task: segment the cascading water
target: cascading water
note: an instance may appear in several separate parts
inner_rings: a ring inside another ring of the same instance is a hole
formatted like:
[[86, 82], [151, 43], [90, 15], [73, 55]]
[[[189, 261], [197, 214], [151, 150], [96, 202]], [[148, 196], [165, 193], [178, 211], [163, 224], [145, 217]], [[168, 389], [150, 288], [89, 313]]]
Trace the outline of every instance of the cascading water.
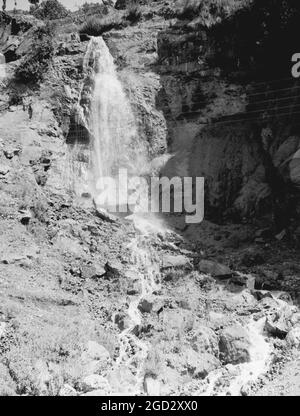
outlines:
[[94, 188], [97, 183], [101, 185], [101, 179], [107, 177], [117, 178], [120, 169], [126, 169], [128, 176], [141, 175], [146, 165], [145, 147], [139, 142], [135, 119], [129, 101], [124, 91], [122, 84], [119, 80], [113, 58], [106, 44], [100, 36], [99, 38], [93, 38], [90, 42], [91, 46], [89, 52], [93, 51], [95, 63], [95, 73], [94, 88], [91, 106], [89, 125], [92, 136], [93, 158], [93, 170]]
[[[127, 170], [129, 176], [142, 176], [148, 169], [148, 165], [145, 148], [138, 139], [135, 118], [126, 95], [117, 74], [113, 59], [102, 37], [91, 39], [84, 62], [86, 68], [93, 60], [95, 76], [93, 93], [88, 121], [88, 126], [91, 136], [91, 146], [90, 187], [94, 197], [102, 178], [108, 177], [116, 179], [121, 168]], [[120, 390], [114, 389], [113, 394], [130, 394], [134, 395], [143, 393], [144, 366], [150, 346], [136, 336], [136, 328], [142, 324], [142, 317], [138, 307], [141, 300], [145, 297], [151, 297], [159, 287], [160, 274], [159, 259], [153, 252], [151, 241], [152, 236], [162, 232], [163, 227], [157, 219], [147, 221], [139, 216], [133, 216], [134, 223], [139, 232], [128, 247], [131, 253], [131, 273], [140, 280], [141, 292], [137, 297], [131, 299], [127, 312], [129, 323], [126, 329], [119, 334], [119, 354], [113, 369], [121, 374], [123, 370], [130, 370], [135, 380], [134, 384], [122, 386]], [[269, 353], [268, 345], [261, 334], [261, 323], [249, 323], [249, 333], [254, 340], [251, 356], [252, 362], [239, 367], [240, 375], [234, 376], [229, 389], [231, 394], [239, 394], [240, 387], [246, 382], [256, 379], [262, 372], [266, 371]], [[208, 378], [209, 387], [205, 389], [206, 395], [214, 394], [215, 383], [222, 375], [218, 371]]]
[[[92, 160], [90, 184], [93, 196], [97, 197], [97, 191], [101, 187], [103, 178], [112, 178], [117, 182], [119, 175], [120, 169], [126, 169], [128, 178], [143, 175], [148, 168], [146, 153], [146, 148], [138, 139], [135, 117], [122, 85], [118, 77], [113, 58], [110, 53], [108, 48], [103, 39], [100, 37], [91, 39], [85, 59], [85, 66], [93, 59], [94, 65], [95, 79], [89, 119], [89, 129], [91, 133], [91, 156]], [[129, 325], [119, 336], [119, 355], [114, 366], [114, 370], [131, 369], [136, 381], [134, 385], [128, 386], [127, 394], [141, 394], [143, 390], [143, 369], [149, 348], [147, 344], [134, 335], [134, 329], [143, 322], [138, 306], [141, 299], [151, 295], [157, 288], [157, 280], [159, 273], [159, 261], [152, 253], [148, 230], [141, 229], [138, 223], [134, 223], [140, 232], [131, 242], [128, 248], [131, 253], [132, 270], [139, 280], [141, 287], [141, 292], [139, 296], [131, 301], [128, 308]], [[113, 393], [123, 393], [118, 390]]]
[[142, 234], [132, 240], [128, 247], [131, 252], [131, 259], [134, 275], [139, 279], [141, 286], [141, 291], [139, 296], [130, 303], [127, 313], [130, 320], [129, 326], [120, 334], [119, 339], [120, 348], [119, 355], [115, 365], [115, 369], [133, 369], [135, 377], [135, 384], [129, 387], [125, 394], [138, 395], [144, 393], [143, 387], [144, 375], [144, 364], [147, 358], [149, 349], [149, 344], [141, 340], [135, 335], [135, 331], [142, 323], [142, 318], [141, 313], [138, 308], [139, 303], [144, 297], [148, 298], [152, 295], [154, 291], [159, 289], [159, 260], [151, 249], [148, 234]]

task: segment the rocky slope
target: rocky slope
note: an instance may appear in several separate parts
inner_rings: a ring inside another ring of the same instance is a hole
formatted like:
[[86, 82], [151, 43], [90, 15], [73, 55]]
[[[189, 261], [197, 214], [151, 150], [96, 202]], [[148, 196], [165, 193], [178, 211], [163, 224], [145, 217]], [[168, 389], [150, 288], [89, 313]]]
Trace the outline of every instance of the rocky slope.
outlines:
[[[208, 218], [224, 222], [219, 225], [206, 221], [196, 227], [185, 227], [181, 217], [168, 217], [144, 237], [145, 230], [130, 221], [106, 218], [94, 208], [83, 191], [84, 175], [89, 163], [91, 145], [86, 123], [93, 86], [94, 61], [85, 62], [88, 40], [81, 41], [77, 33], [66, 33], [60, 26], [55, 42], [55, 56], [40, 86], [24, 85], [14, 79], [14, 69], [31, 48], [32, 32], [37, 24], [32, 18], [1, 16], [1, 49], [8, 59], [7, 76], [1, 83], [0, 190], [1, 195], [0, 262], [0, 383], [2, 395], [99, 395], [115, 393], [144, 394], [250, 394], [276, 376], [282, 365], [299, 347], [299, 312], [293, 304], [299, 302], [299, 275], [297, 233], [286, 231], [275, 240], [273, 230], [266, 226], [274, 195], [267, 171], [271, 167], [284, 166], [298, 150], [298, 139], [293, 123], [286, 127], [232, 121], [233, 113], [239, 119], [249, 108], [252, 83], [241, 81], [241, 72], [233, 80], [218, 66], [214, 35], [209, 30], [190, 27], [173, 15], [170, 2], [154, 2], [150, 7], [144, 6], [142, 19], [136, 24], [105, 33], [104, 38], [119, 67], [119, 75], [136, 115], [141, 140], [147, 148], [152, 168], [170, 175], [201, 174], [207, 178]], [[297, 165], [289, 161], [288, 169], [278, 170], [297, 184]], [[146, 294], [142, 284], [149, 276], [149, 270], [154, 275], [155, 285]], [[33, 114], [31, 121], [19, 97], [32, 100]], [[255, 219], [239, 225], [224, 220], [247, 216]], [[225, 125], [209, 124], [228, 116]], [[256, 371], [259, 377], [253, 381], [250, 375]], [[262, 349], [257, 352], [253, 346], [256, 342]], [[135, 323], [137, 310], [140, 321]]]

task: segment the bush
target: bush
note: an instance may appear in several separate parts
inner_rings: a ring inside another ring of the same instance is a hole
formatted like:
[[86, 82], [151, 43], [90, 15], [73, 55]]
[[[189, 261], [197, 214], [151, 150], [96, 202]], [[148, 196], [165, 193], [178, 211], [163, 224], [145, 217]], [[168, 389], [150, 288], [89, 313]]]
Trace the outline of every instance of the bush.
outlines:
[[83, 34], [93, 36], [100, 36], [104, 33], [110, 30], [116, 28], [114, 29], [120, 28], [124, 25], [123, 24], [121, 17], [118, 15], [112, 15], [105, 17], [101, 18], [94, 16], [93, 17], [89, 17], [85, 23], [84, 23], [80, 29], [80, 34]]
[[131, 23], [135, 23], [140, 20], [142, 15], [140, 6], [139, 5], [136, 1], [131, 1], [127, 9], [127, 13], [126, 17]]
[[65, 18], [69, 14], [66, 8], [57, 0], [45, 0], [38, 6], [33, 6], [33, 8], [31, 8], [31, 11], [34, 16], [39, 19], [46, 20], [52, 20]]
[[42, 80], [45, 72], [46, 72], [53, 57], [54, 53], [53, 32], [53, 28], [48, 25], [47, 26], [38, 28], [35, 33], [34, 37], [34, 41], [33, 45], [35, 45], [30, 53], [23, 59], [21, 63], [16, 69], [15, 75], [18, 80], [22, 82], [27, 83], [31, 82], [36, 83]]
[[79, 10], [79, 12], [81, 12], [85, 14], [86, 16], [91, 15], [102, 15], [107, 14], [107, 7], [102, 4], [92, 3], [87, 3], [83, 4]]
[[250, 0], [179, 0], [176, 5], [176, 14], [178, 18], [183, 19], [192, 19], [197, 17], [201, 18], [204, 24], [210, 25], [219, 19], [222, 19], [228, 16], [235, 11], [246, 4], [248, 4]]
[[17, 106], [22, 104], [22, 96], [16, 91], [12, 91], [9, 96], [9, 106]]

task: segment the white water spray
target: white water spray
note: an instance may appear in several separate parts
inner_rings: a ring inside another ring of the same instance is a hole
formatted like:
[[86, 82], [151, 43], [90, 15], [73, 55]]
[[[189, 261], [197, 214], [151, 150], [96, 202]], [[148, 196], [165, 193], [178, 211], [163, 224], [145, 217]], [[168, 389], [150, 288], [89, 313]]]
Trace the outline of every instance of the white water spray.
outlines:
[[117, 73], [113, 58], [106, 44], [103, 39], [100, 37], [91, 39], [88, 54], [93, 50], [95, 65], [95, 80], [93, 96], [91, 104], [90, 127], [93, 143], [93, 175], [95, 180], [101, 183], [101, 178], [108, 177], [116, 178], [120, 169], [126, 168], [129, 175], [140, 175], [145, 167], [146, 162], [145, 149], [138, 138], [138, 134], [134, 115], [129, 102]]
[[[138, 138], [137, 129], [133, 112], [117, 73], [113, 58], [103, 39], [100, 37], [91, 39], [85, 60], [83, 65], [88, 65], [92, 58], [95, 74], [94, 87], [89, 122], [89, 127], [92, 137], [92, 190], [97, 193], [96, 188], [102, 185], [101, 178], [107, 177], [117, 179], [120, 169], [125, 169], [129, 177], [143, 175], [148, 168], [148, 163], [146, 155], [146, 149]], [[142, 317], [138, 307], [142, 298], [151, 296], [157, 288], [157, 280], [159, 273], [159, 259], [155, 258], [151, 249], [150, 238], [151, 232], [140, 228], [140, 221], [134, 225], [139, 229], [139, 233], [131, 242], [128, 247], [131, 253], [131, 262], [132, 272], [139, 281], [141, 286], [141, 291], [139, 296], [131, 299], [127, 312], [129, 323], [127, 328], [119, 334], [119, 355], [114, 366], [114, 371], [130, 370], [134, 376], [136, 383], [121, 387], [121, 391], [115, 391], [114, 394], [128, 394], [133, 395], [143, 393], [144, 364], [148, 355], [149, 346], [135, 335], [135, 329], [142, 324]]]

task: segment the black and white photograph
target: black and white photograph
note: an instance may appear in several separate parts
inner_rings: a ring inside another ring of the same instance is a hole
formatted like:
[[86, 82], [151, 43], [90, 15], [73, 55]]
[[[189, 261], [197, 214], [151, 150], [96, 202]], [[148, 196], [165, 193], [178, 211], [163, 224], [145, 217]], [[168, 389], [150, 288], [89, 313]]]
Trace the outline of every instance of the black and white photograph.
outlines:
[[176, 411], [201, 413], [201, 403], [205, 398], [249, 396], [254, 397], [300, 396], [300, 0], [0, 0], [0, 402], [14, 396], [14, 402], [42, 397], [43, 410], [58, 397], [72, 397], [74, 407], [94, 402], [95, 408], [89, 414]]

